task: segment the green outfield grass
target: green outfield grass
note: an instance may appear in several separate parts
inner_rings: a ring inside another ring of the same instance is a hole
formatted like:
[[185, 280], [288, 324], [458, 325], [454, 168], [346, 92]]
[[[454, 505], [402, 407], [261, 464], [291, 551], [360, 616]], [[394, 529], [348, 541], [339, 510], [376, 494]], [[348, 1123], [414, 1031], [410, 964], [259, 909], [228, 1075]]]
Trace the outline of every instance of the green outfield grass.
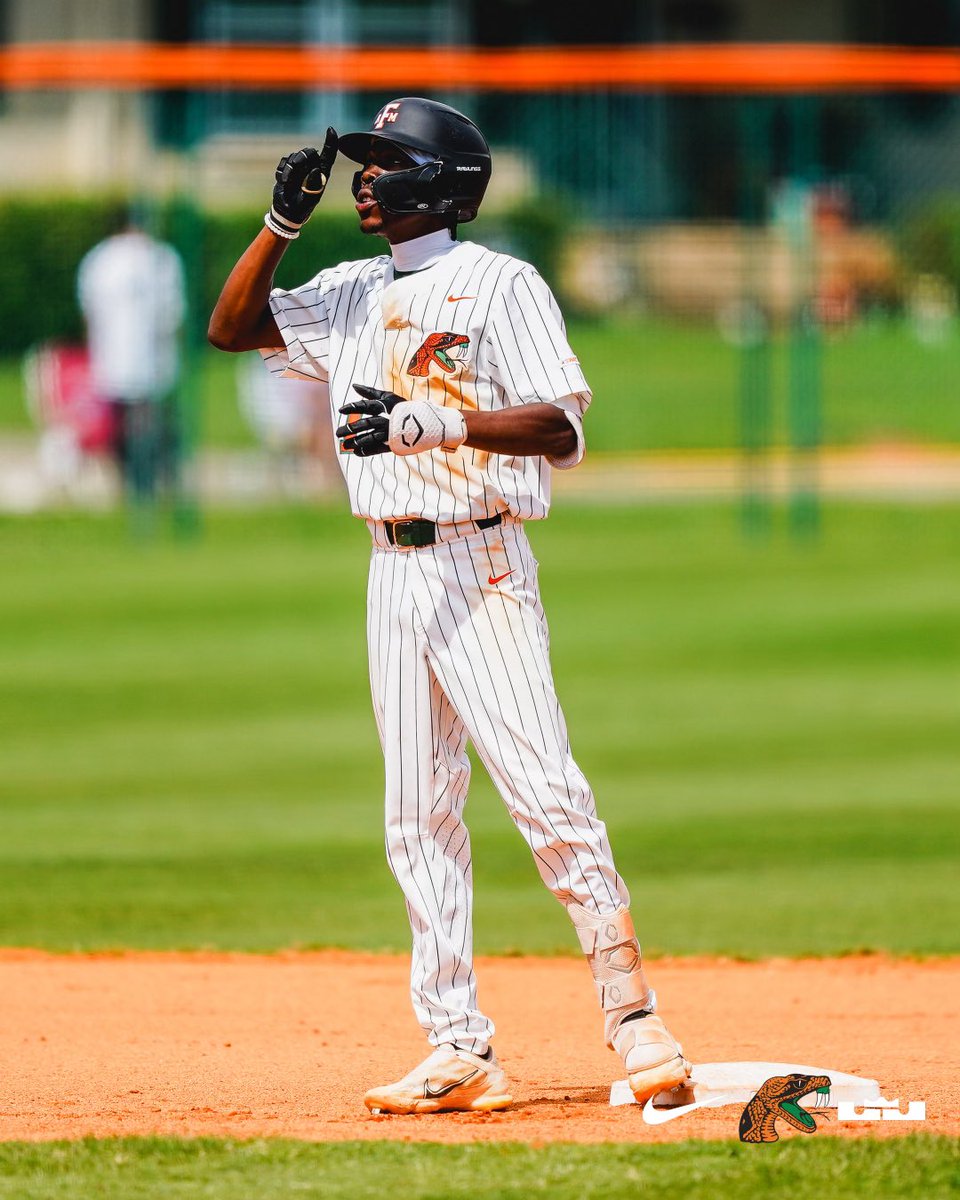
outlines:
[[[648, 953], [829, 954], [867, 948], [934, 955], [958, 950], [953, 850], [957, 824], [960, 618], [960, 509], [830, 508], [821, 542], [798, 547], [778, 529], [768, 542], [744, 542], [733, 511], [723, 508], [580, 509], [562, 504], [549, 522], [532, 531], [551, 625], [556, 674], [576, 754], [594, 785], [623, 872], [633, 888]], [[0, 944], [52, 947], [221, 947], [253, 950], [330, 944], [402, 950], [409, 944], [405, 914], [382, 855], [380, 755], [369, 705], [363, 637], [367, 531], [338, 509], [215, 515], [194, 543], [132, 544], [120, 517], [35, 517], [0, 521], [0, 726], [3, 730]], [[566, 916], [539, 883], [528, 853], [481, 770], [467, 811], [473, 833], [480, 951], [574, 951]]]
[[647, 1146], [556, 1144], [536, 1149], [514, 1144], [453, 1146], [360, 1142], [317, 1144], [282, 1141], [223, 1142], [210, 1139], [113, 1139], [42, 1145], [21, 1143], [0, 1144], [0, 1197], [36, 1200], [73, 1200], [81, 1196], [109, 1200], [172, 1200], [202, 1196], [214, 1200], [295, 1195], [333, 1200], [381, 1200], [387, 1192], [402, 1195], [405, 1200], [521, 1200], [541, 1196], [554, 1200], [597, 1200], [670, 1194], [716, 1196], [737, 1200], [775, 1194], [797, 1200], [850, 1200], [924, 1197], [935, 1200], [957, 1192], [958, 1150], [956, 1140], [921, 1135], [879, 1141], [825, 1139], [757, 1147], [729, 1143], [697, 1142]]
[[[736, 446], [742, 440], [739, 419], [742, 352], [721, 338], [713, 327], [650, 319], [570, 325], [569, 334], [595, 395], [588, 426], [589, 443], [596, 449], [710, 449]], [[822, 338], [820, 351], [821, 437], [829, 444], [852, 444], [890, 440], [960, 442], [960, 331], [940, 345], [920, 345], [901, 320], [866, 324]], [[787, 412], [789, 349], [787, 338], [781, 333], [772, 340], [769, 359], [771, 384], [770, 439], [782, 445], [789, 440]]]
[[[569, 334], [596, 396], [587, 431], [593, 448], [611, 450], [733, 447], [738, 444], [740, 353], [709, 325], [684, 324], [647, 317], [630, 321], [570, 322]], [[960, 442], [960, 334], [936, 346], [919, 344], [901, 319], [868, 323], [822, 340], [823, 438], [832, 444], [883, 440]], [[253, 439], [239, 412], [237, 401], [237, 358], [205, 348], [199, 359], [202, 403], [201, 435], [204, 445], [249, 446]], [[0, 360], [0, 430], [26, 430], [31, 427], [23, 401], [20, 362]], [[787, 346], [782, 334], [772, 346], [771, 367], [774, 392], [773, 437], [782, 442], [786, 437]]]

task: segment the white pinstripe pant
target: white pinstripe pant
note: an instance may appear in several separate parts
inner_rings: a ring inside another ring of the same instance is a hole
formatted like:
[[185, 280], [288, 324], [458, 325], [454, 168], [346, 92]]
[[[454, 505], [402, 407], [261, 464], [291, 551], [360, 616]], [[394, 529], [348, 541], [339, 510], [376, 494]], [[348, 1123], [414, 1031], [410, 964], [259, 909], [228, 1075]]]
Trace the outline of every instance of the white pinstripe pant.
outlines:
[[470, 777], [465, 745], [469, 736], [531, 850], [545, 884], [562, 903], [573, 900], [600, 914], [630, 903], [628, 893], [616, 871], [603, 822], [598, 819], [591, 790], [571, 755], [564, 719], [555, 694], [548, 652], [548, 633], [537, 585], [536, 564], [521, 523], [509, 521], [498, 527], [424, 549], [373, 549], [368, 590], [368, 643], [373, 703], [385, 759], [385, 812], [387, 860], [404, 894], [412, 931], [411, 993], [417, 1017], [433, 1045], [449, 1043], [483, 1054], [495, 1027], [478, 1008], [472, 958], [472, 879], [469, 835], [462, 817]]

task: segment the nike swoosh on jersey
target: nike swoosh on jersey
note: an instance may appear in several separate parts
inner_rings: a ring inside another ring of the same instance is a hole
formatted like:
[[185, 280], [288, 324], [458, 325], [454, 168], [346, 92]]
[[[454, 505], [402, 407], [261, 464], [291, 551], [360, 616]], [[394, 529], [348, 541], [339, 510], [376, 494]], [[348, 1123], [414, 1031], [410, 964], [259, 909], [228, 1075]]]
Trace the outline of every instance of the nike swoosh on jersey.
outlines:
[[511, 570], [501, 575], [494, 577], [492, 575], [488, 577], [488, 584], [495, 585], [514, 572]]
[[717, 1095], [704, 1100], [685, 1105], [662, 1109], [656, 1109], [653, 1105], [654, 1096], [649, 1098], [643, 1108], [642, 1115], [645, 1123], [655, 1125], [668, 1122], [690, 1113], [697, 1109], [708, 1107], [720, 1106], [737, 1102], [737, 1096], [731, 1093]]
[[479, 1073], [479, 1069], [475, 1069], [462, 1078], [436, 1090], [432, 1089], [429, 1080], [425, 1081], [424, 1088], [424, 1099], [437, 1098], [441, 1098], [449, 1094], [456, 1088], [464, 1084], [473, 1078]]
[[452, 303], [454, 303], [465, 300], [474, 300], [478, 297], [468, 295], [458, 296], [448, 295], [447, 300]]

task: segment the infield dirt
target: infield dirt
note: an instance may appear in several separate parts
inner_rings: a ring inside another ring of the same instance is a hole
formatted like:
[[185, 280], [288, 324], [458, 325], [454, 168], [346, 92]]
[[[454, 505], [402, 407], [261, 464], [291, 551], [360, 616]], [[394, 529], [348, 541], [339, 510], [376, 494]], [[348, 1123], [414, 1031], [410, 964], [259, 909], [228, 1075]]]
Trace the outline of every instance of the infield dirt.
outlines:
[[[615, 1055], [605, 1049], [586, 966], [572, 959], [490, 958], [477, 961], [482, 1002], [499, 1026], [495, 1046], [514, 1087], [515, 1107], [503, 1113], [371, 1118], [360, 1099], [367, 1087], [399, 1077], [428, 1052], [408, 1003], [406, 958], [334, 952], [261, 956], [210, 954], [51, 955], [27, 950], [0, 950], [0, 1140], [32, 1140], [117, 1135], [281, 1136], [321, 1141], [347, 1139], [422, 1141], [669, 1141], [693, 1137], [736, 1138], [740, 1106], [701, 1110], [663, 1125], [647, 1127], [637, 1106], [609, 1108], [609, 1087], [622, 1073]], [[805, 1063], [877, 1078], [885, 1097], [926, 1101], [927, 1121], [852, 1124], [818, 1118], [820, 1134], [881, 1136], [917, 1132], [960, 1134], [960, 1089], [956, 1076], [960, 958], [918, 962], [866, 956], [839, 959], [738, 962], [715, 959], [661, 959], [648, 964], [666, 1019], [694, 1062], [754, 1059]]]

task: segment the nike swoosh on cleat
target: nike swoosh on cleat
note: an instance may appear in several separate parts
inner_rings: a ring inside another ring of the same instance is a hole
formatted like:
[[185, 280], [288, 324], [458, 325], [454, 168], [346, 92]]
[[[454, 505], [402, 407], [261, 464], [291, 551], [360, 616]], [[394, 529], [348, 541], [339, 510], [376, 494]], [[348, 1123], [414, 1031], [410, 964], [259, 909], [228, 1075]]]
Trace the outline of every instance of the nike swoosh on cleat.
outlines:
[[452, 303], [456, 303], [465, 300], [474, 300], [478, 297], [468, 295], [458, 296], [448, 295], [447, 300]]
[[444, 1097], [449, 1094], [458, 1087], [469, 1081], [480, 1072], [475, 1068], [473, 1071], [461, 1079], [456, 1081], [437, 1090], [432, 1089], [429, 1080], [425, 1081], [424, 1090], [424, 1099], [436, 1099]]
[[488, 584], [495, 585], [513, 573], [513, 569], [496, 577], [488, 576]]
[[704, 1100], [681, 1106], [657, 1110], [653, 1105], [653, 1096], [647, 1100], [642, 1112], [644, 1123], [655, 1125], [668, 1122], [690, 1113], [697, 1109], [716, 1106], [720, 1106], [737, 1102], [737, 1096], [731, 1093], [717, 1095]]

